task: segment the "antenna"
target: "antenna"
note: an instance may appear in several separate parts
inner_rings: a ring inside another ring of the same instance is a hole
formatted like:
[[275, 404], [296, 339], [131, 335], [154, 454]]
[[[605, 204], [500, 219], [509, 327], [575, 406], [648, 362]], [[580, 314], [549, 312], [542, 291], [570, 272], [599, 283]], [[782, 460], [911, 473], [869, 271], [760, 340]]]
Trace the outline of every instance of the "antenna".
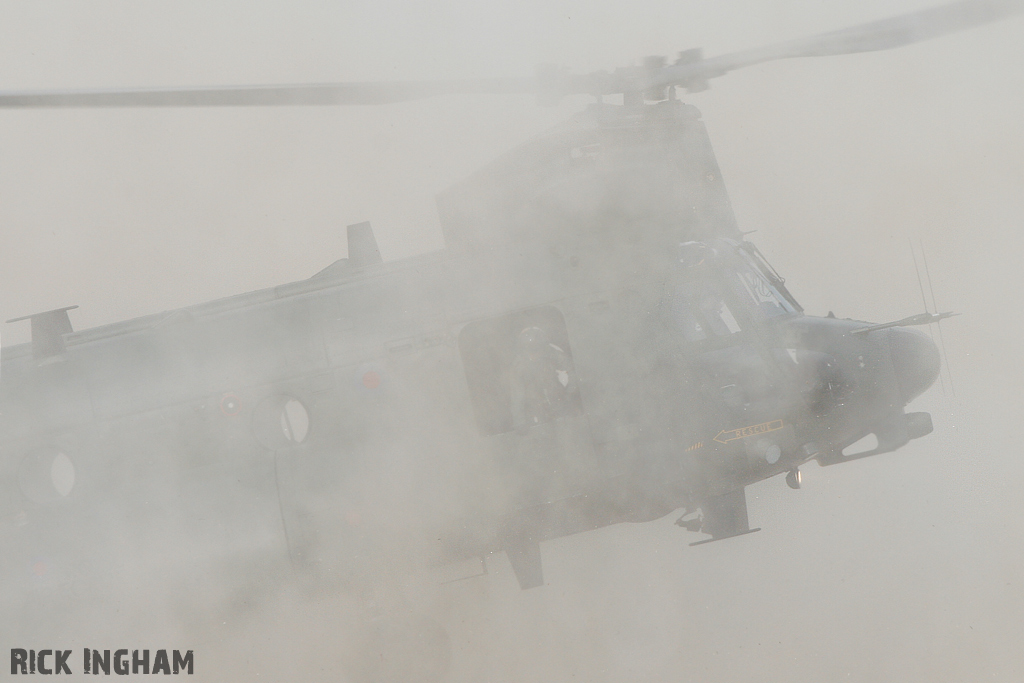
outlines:
[[[908, 241], [915, 267], [915, 270], [925, 312], [929, 313], [928, 303], [926, 298], [919, 266], [916, 257], [914, 246], [912, 241], [908, 236]], [[945, 381], [940, 370], [939, 376], [941, 389], [944, 397], [945, 395]], [[928, 332], [933, 344], [935, 343], [935, 336], [930, 326], [928, 326]], [[934, 292], [933, 295], [933, 312], [938, 313], [937, 307], [934, 307]], [[923, 255], [923, 242], [922, 244], [922, 257]], [[931, 282], [929, 277], [929, 284], [931, 288]]]
[[[956, 399], [955, 389], [953, 383], [952, 375], [949, 366], [948, 357], [944, 342], [944, 337], [942, 331], [941, 320], [937, 320], [937, 324], [940, 346], [953, 398]], [[920, 242], [920, 247], [925, 270], [926, 277], [929, 283], [929, 289], [932, 297], [933, 309], [937, 312], [936, 300], [925, 251], [922, 239]]]

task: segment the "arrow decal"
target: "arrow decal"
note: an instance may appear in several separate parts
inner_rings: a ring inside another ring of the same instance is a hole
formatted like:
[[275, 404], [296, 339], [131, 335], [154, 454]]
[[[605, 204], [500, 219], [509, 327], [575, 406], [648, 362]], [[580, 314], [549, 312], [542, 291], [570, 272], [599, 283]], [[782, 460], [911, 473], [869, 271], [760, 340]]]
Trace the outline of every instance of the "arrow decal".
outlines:
[[783, 420], [779, 419], [759, 424], [730, 430], [722, 430], [714, 437], [714, 441], [723, 444], [733, 441], [782, 429], [784, 425]]

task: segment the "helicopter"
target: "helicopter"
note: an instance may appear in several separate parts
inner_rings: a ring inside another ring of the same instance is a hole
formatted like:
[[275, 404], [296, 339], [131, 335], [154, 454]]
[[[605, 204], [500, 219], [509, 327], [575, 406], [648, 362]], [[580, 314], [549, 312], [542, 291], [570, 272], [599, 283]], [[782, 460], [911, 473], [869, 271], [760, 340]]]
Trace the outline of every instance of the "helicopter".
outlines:
[[[222, 527], [214, 532], [200, 523], [213, 508], [182, 510], [181, 528], [214, 541], [229, 558], [239, 549], [229, 538], [254, 528], [271, 552], [282, 549], [292, 567], [357, 577], [373, 562], [374, 540], [397, 519], [371, 520], [359, 505], [385, 491], [398, 500], [415, 489], [417, 522], [441, 530], [438, 546], [416, 549], [443, 562], [505, 550], [523, 589], [543, 585], [541, 542], [614, 523], [653, 520], [682, 509], [679, 525], [717, 541], [750, 533], [743, 488], [779, 474], [798, 487], [800, 466], [812, 460], [828, 465], [889, 452], [931, 431], [930, 416], [903, 411], [939, 374], [939, 352], [927, 338], [895, 324], [874, 329], [865, 322], [805, 316], [781, 277], [739, 230], [698, 111], [674, 99], [674, 88], [702, 89], [710, 77], [769, 59], [883, 49], [962, 27], [965, 15], [980, 21], [1002, 17], [1002, 5], [970, 2], [779, 47], [709, 60], [688, 52], [671, 66], [656, 60], [611, 74], [572, 77], [555, 71], [530, 79], [480, 82], [1, 94], [0, 106], [197, 106], [386, 103], [446, 92], [526, 92], [547, 98], [573, 92], [624, 97], [623, 105], [599, 103], [552, 132], [517, 149], [438, 198], [447, 247], [442, 254], [384, 264], [368, 224], [349, 226], [349, 255], [305, 281], [89, 330], [73, 331], [68, 307], [21, 317], [32, 326], [32, 343], [3, 350], [2, 384], [5, 515], [20, 535], [6, 559], [10, 576], [40, 553], [88, 558], [90, 550], [72, 542], [89, 525], [139, 514], [149, 532], [162, 526], [173, 499], [152, 506], [152, 481], [174, 481], [193, 503], [215, 488]], [[384, 483], [360, 476], [379, 468], [402, 468], [423, 444], [442, 445], [410, 470], [422, 480]], [[878, 444], [859, 453], [847, 450], [871, 433]], [[236, 487], [214, 484], [233, 481], [241, 469], [252, 479]], [[422, 543], [397, 531], [402, 549]]]

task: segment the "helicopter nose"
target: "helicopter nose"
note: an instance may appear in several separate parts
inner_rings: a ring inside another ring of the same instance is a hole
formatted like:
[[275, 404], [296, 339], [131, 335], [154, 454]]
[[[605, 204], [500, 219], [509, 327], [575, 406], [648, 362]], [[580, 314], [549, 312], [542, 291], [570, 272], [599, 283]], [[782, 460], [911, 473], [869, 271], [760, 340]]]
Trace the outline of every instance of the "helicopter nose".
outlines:
[[936, 380], [940, 371], [940, 356], [938, 347], [928, 336], [918, 331], [901, 328], [894, 328], [889, 331], [890, 354], [901, 396], [905, 405], [929, 388]]

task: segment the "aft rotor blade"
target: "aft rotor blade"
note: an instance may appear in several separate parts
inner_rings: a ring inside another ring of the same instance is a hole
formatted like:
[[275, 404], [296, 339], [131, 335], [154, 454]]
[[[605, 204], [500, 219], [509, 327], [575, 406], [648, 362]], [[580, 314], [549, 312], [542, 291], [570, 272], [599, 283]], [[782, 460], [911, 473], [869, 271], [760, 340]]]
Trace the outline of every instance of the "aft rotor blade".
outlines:
[[650, 87], [694, 84], [699, 86], [708, 79], [722, 75], [736, 69], [775, 60], [803, 57], [831, 56], [892, 49], [1007, 18], [1024, 10], [1024, 0], [964, 0], [900, 16], [760, 48], [742, 51], [681, 65], [667, 67], [650, 81]]
[[464, 94], [530, 94], [538, 91], [536, 78], [490, 78], [418, 82], [373, 82], [318, 84], [300, 84], [209, 87], [4, 92], [0, 90], [0, 108], [163, 107], [249, 106], [380, 105], [421, 99], [439, 95]]

